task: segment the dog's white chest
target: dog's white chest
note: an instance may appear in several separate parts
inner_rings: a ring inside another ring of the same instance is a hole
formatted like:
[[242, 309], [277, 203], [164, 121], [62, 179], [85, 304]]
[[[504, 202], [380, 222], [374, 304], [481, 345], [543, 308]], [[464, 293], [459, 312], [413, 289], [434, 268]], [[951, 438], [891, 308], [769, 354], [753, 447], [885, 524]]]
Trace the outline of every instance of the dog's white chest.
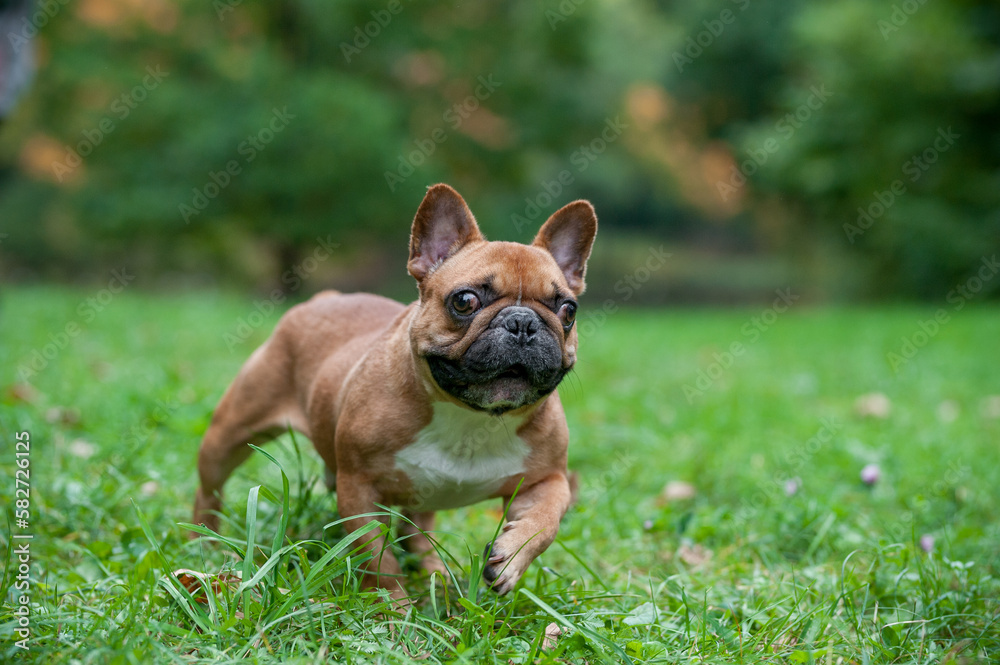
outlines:
[[496, 493], [507, 478], [524, 472], [529, 446], [515, 434], [522, 419], [497, 417], [468, 410], [450, 403], [439, 402], [435, 404], [432, 421], [415, 436], [414, 442], [396, 453], [396, 468], [408, 475], [413, 487], [415, 496], [412, 508], [423, 510], [447, 509], [472, 504]]

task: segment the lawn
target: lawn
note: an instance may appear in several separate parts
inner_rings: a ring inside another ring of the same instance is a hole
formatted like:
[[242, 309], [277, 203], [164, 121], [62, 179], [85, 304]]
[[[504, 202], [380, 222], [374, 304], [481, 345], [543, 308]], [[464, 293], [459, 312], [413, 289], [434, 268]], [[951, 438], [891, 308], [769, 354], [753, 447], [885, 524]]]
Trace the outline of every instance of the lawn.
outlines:
[[[5, 555], [0, 654], [43, 663], [366, 662], [962, 663], [987, 662], [1000, 652], [1000, 546], [998, 441], [1000, 437], [1000, 311], [968, 305], [933, 330], [935, 307], [841, 310], [794, 305], [789, 309], [610, 311], [581, 311], [581, 361], [561, 389], [572, 433], [570, 466], [581, 474], [579, 502], [565, 518], [559, 537], [510, 595], [499, 599], [482, 587], [480, 554], [502, 518], [494, 502], [441, 514], [436, 536], [454, 571], [449, 585], [413, 572], [407, 586], [420, 597], [410, 617], [393, 617], [380, 597], [357, 591], [358, 555], [340, 525], [310, 443], [285, 436], [255, 456], [229, 481], [222, 544], [188, 540], [196, 451], [217, 400], [247, 355], [270, 331], [280, 312], [258, 316], [251, 298], [222, 293], [156, 294], [130, 286], [118, 295], [52, 288], [7, 288], [0, 302], [0, 476], [7, 521], [0, 538]], [[15, 435], [30, 433], [30, 503], [28, 528], [15, 524]], [[28, 650], [17, 648], [20, 596], [29, 595]], [[30, 570], [25, 591], [13, 549], [30, 542]], [[17, 368], [33, 363], [37, 371], [24, 385]]]

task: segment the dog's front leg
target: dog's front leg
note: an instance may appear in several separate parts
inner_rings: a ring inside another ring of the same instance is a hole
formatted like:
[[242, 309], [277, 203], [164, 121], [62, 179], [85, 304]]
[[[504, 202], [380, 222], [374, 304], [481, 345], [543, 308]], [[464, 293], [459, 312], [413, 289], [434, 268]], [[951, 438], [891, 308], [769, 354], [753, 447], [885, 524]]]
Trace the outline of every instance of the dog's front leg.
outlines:
[[[397, 603], [404, 603], [408, 597], [402, 582], [402, 573], [399, 563], [391, 551], [390, 546], [384, 535], [380, 532], [376, 537], [370, 532], [361, 537], [361, 542], [373, 556], [365, 565], [365, 573], [362, 583], [365, 588], [386, 588]], [[375, 505], [378, 499], [374, 490], [363, 478], [343, 473], [338, 473], [336, 482], [337, 488], [337, 507], [341, 517], [348, 518], [345, 525], [348, 530], [353, 532], [363, 527], [372, 520], [371, 513], [384, 512]], [[390, 520], [388, 515], [380, 515], [375, 518], [387, 526]]]
[[509, 502], [507, 521], [497, 539], [485, 549], [487, 559], [483, 574], [484, 578], [495, 592], [501, 595], [511, 591], [532, 561], [554, 541], [560, 521], [571, 504], [571, 494], [569, 482], [564, 472], [556, 472], [530, 487], [521, 489], [513, 499], [506, 498], [505, 503]]

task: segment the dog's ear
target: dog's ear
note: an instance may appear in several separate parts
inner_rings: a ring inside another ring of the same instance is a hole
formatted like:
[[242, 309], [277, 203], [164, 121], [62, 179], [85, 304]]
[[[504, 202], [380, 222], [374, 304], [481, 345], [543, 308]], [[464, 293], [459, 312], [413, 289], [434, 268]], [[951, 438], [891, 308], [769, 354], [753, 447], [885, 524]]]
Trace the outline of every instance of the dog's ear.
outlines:
[[597, 231], [597, 220], [594, 208], [588, 201], [578, 200], [567, 205], [554, 213], [541, 227], [532, 244], [549, 252], [563, 272], [570, 288], [576, 295], [580, 295], [585, 289], [584, 277], [587, 263]]
[[445, 260], [471, 241], [484, 239], [470, 210], [463, 199], [456, 191], [446, 184], [437, 184], [430, 188], [418, 209], [412, 225], [408, 266], [409, 272], [419, 283]]

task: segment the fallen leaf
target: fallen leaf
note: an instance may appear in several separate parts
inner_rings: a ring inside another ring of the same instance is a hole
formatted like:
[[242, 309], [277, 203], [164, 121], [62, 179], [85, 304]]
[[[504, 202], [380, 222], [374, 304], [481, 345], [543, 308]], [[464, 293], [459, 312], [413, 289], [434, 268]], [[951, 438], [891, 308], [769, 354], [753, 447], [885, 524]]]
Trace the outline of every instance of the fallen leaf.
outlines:
[[713, 557], [713, 552], [705, 548], [699, 544], [682, 543], [677, 551], [678, 557], [685, 563], [691, 566], [698, 567], [709, 561]]
[[69, 426], [74, 426], [79, 424], [81, 419], [79, 410], [74, 408], [66, 408], [58, 406], [46, 409], [45, 416], [46, 421], [51, 424], [57, 424]]
[[945, 400], [940, 403], [937, 408], [937, 416], [939, 421], [947, 424], [955, 421], [959, 416], [960, 412], [960, 408], [958, 404], [955, 400]]
[[32, 385], [25, 383], [15, 383], [7, 387], [6, 394], [10, 401], [15, 402], [35, 403], [40, 399], [40, 394]]
[[667, 483], [661, 493], [661, 499], [667, 503], [692, 499], [696, 494], [696, 489], [692, 484], [682, 481], [671, 480]]
[[232, 588], [237, 586], [241, 580], [241, 576], [237, 574], [228, 572], [213, 575], [189, 569], [176, 569], [172, 574], [189, 593], [200, 603], [207, 603], [202, 582], [208, 584], [215, 594], [219, 594], [225, 586]]
[[558, 639], [563, 633], [563, 631], [554, 621], [546, 626], [542, 645], [542, 649], [547, 651], [555, 648]]
[[981, 403], [980, 409], [983, 416], [990, 419], [1000, 419], [1000, 395], [991, 395], [984, 398]]
[[872, 417], [882, 419], [888, 418], [891, 410], [891, 402], [885, 394], [880, 392], [874, 392], [861, 395], [855, 401], [854, 408], [857, 415], [863, 417]]
[[83, 439], [75, 439], [69, 444], [68, 449], [73, 456], [83, 459], [87, 459], [93, 456], [97, 452], [97, 447], [93, 444]]

